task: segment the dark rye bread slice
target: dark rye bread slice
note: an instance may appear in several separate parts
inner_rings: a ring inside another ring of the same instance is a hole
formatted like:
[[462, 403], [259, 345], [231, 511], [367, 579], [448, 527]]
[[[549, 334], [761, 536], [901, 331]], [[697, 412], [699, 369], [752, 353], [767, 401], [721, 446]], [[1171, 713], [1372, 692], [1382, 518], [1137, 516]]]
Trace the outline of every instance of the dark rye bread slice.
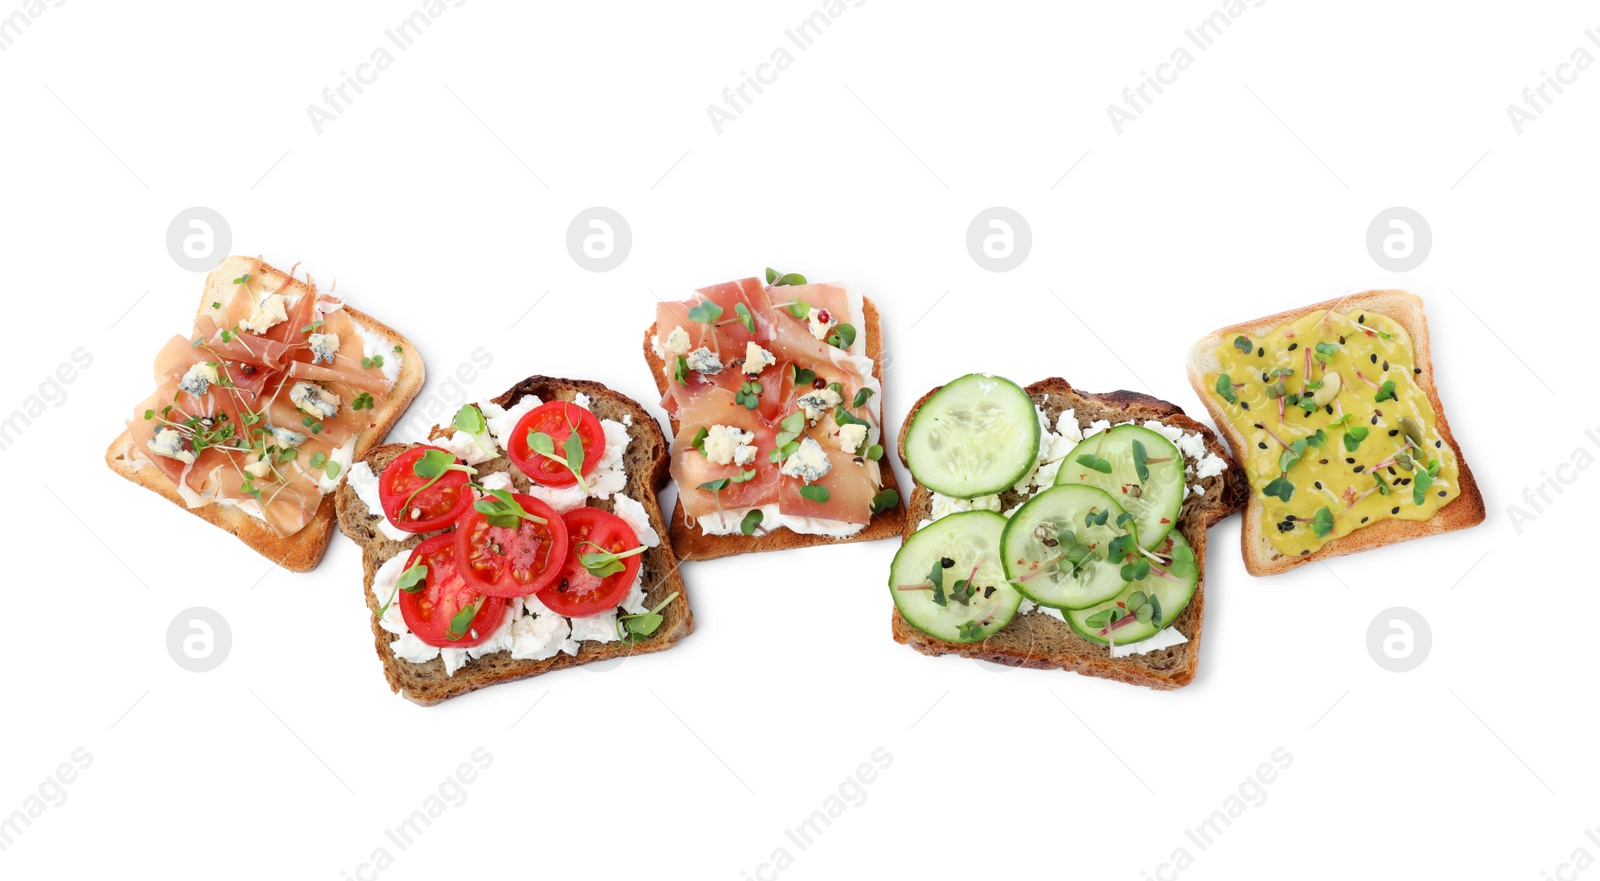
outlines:
[[1409, 291], [1391, 289], [1366, 291], [1219, 329], [1192, 345], [1186, 367], [1191, 384], [1235, 451], [1247, 444], [1218, 405], [1214, 390], [1206, 387], [1205, 375], [1219, 371], [1216, 350], [1237, 335], [1260, 336], [1315, 311], [1361, 309], [1386, 316], [1405, 328], [1412, 341], [1416, 382], [1430, 402], [1442, 441], [1449, 445], [1457, 459], [1461, 492], [1426, 521], [1385, 520], [1331, 540], [1312, 554], [1284, 557], [1270, 542], [1260, 498], [1250, 491], [1241, 532], [1242, 551], [1247, 571], [1256, 576], [1274, 575], [1316, 561], [1428, 536], [1476, 526], [1486, 519], [1485, 503], [1461, 449], [1450, 428], [1435, 382], [1428, 328], [1422, 299]]
[[[434, 532], [394, 542], [377, 531], [375, 518], [350, 486], [342, 486], [337, 494], [339, 528], [362, 548], [363, 584], [376, 651], [391, 689], [418, 704], [431, 705], [485, 687], [584, 664], [665, 650], [692, 632], [694, 623], [677, 556], [672, 551], [657, 494], [668, 480], [668, 445], [657, 423], [641, 405], [597, 382], [537, 376], [526, 379], [492, 401], [508, 409], [526, 394], [537, 395], [542, 401], [573, 400], [578, 393], [588, 394], [596, 417], [622, 422], [625, 415], [632, 416], [631, 440], [623, 462], [628, 481], [623, 492], [643, 504], [652, 526], [664, 541], [643, 554], [641, 572], [647, 591], [646, 605], [653, 608], [675, 592], [678, 597], [660, 611], [665, 621], [653, 635], [634, 644], [583, 642], [577, 655], [562, 653], [543, 661], [513, 659], [507, 651], [470, 660], [452, 676], [447, 675], [440, 657], [419, 665], [396, 658], [389, 645], [396, 637], [379, 626], [372, 584], [377, 571], [389, 558], [409, 551]], [[508, 472], [517, 491], [526, 492], [530, 482], [503, 456], [476, 466], [480, 478], [495, 472]], [[363, 458], [376, 474], [414, 444], [385, 444]], [[613, 500], [589, 499], [589, 506], [613, 510]], [[436, 427], [430, 437], [447, 435], [450, 430]]]
[[[235, 507], [212, 504], [190, 509], [166, 474], [137, 456], [130, 433], [125, 429], [108, 447], [104, 460], [114, 473], [161, 496], [184, 510], [238, 538], [246, 546], [292, 572], [306, 572], [318, 566], [330, 542], [335, 520], [334, 492], [324, 496], [310, 522], [292, 535], [281, 536], [263, 521]], [[358, 435], [352, 459], [360, 459], [383, 439], [402, 416], [423, 385], [425, 372], [421, 357], [408, 339], [366, 314], [346, 304], [344, 308], [365, 329], [402, 348], [401, 369], [388, 397], [372, 411], [372, 424]], [[304, 295], [313, 289], [307, 284], [255, 259], [231, 256], [208, 275], [199, 306], [220, 299], [232, 280], [250, 272], [259, 275], [263, 289]]]
[[[784, 550], [818, 545], [888, 539], [904, 530], [907, 515], [893, 468], [882, 462], [881, 472], [884, 489], [893, 489], [901, 495], [901, 502], [874, 515], [865, 528], [848, 538], [800, 534], [781, 528], [759, 536], [729, 535], [705, 535], [697, 523], [687, 520], [681, 500], [676, 505], [670, 526], [671, 543], [682, 559], [706, 560], [741, 554]], [[874, 363], [874, 377], [883, 388], [883, 343], [880, 315], [872, 299], [863, 297], [863, 318], [866, 354]], [[643, 350], [659, 392], [663, 397], [668, 393], [664, 360], [655, 353], [653, 342], [659, 328], [653, 322], [644, 335]], [[674, 438], [681, 429], [676, 417], [670, 417]], [[888, 450], [889, 441], [885, 424], [880, 442]], [[880, 413], [886, 413], [883, 402], [886, 391], [879, 396]]]
[[[1110, 658], [1109, 648], [1082, 639], [1064, 622], [1037, 609], [1018, 616], [983, 643], [959, 644], [938, 640], [909, 625], [896, 609], [892, 614], [893, 639], [927, 655], [956, 655], [1018, 667], [1065, 670], [1162, 690], [1174, 689], [1192, 683], [1197, 667], [1204, 608], [1206, 529], [1243, 506], [1248, 485], [1242, 468], [1236, 464], [1215, 434], [1206, 426], [1185, 415], [1179, 406], [1141, 393], [1122, 391], [1094, 394], [1077, 391], [1061, 378], [1051, 378], [1032, 384], [1026, 389], [1053, 428], [1061, 412], [1070, 408], [1082, 429], [1099, 420], [1112, 422], [1155, 420], [1203, 436], [1207, 450], [1224, 460], [1228, 466], [1222, 474], [1198, 480], [1203, 492], [1186, 498], [1176, 527], [1194, 549], [1200, 577], [1193, 599], [1172, 625], [1189, 640], [1177, 646], [1119, 659]], [[930, 516], [932, 493], [920, 484], [913, 492], [904, 538], [909, 538], [920, 522]], [[1002, 496], [1002, 510], [1010, 510], [1029, 496], [1008, 489]], [[899, 436], [904, 439], [906, 426], [936, 388], [928, 392], [909, 413]], [[898, 452], [905, 462], [903, 445]]]

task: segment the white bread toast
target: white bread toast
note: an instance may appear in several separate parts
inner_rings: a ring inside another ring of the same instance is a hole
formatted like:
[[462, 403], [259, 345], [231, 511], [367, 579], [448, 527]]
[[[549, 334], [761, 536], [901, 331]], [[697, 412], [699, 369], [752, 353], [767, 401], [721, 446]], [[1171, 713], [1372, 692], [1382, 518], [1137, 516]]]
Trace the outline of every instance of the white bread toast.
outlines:
[[[104, 459], [114, 473], [157, 494], [199, 518], [231, 534], [258, 553], [291, 571], [306, 572], [316, 567], [328, 547], [336, 517], [333, 492], [325, 495], [310, 523], [290, 536], [281, 536], [261, 520], [236, 507], [212, 504], [190, 509], [168, 477], [133, 449], [134, 441], [125, 429], [109, 446]], [[352, 458], [360, 459], [384, 438], [423, 386], [425, 375], [422, 359], [410, 341], [378, 320], [347, 305], [343, 308], [366, 330], [403, 349], [399, 374], [388, 396], [372, 413], [371, 426], [358, 434]], [[266, 290], [276, 290], [288, 282], [287, 292], [305, 295], [311, 286], [253, 258], [231, 256], [208, 275], [197, 310], [229, 293], [234, 279], [255, 272]]]
[[1271, 545], [1257, 487], [1249, 491], [1241, 533], [1242, 553], [1247, 570], [1256, 577], [1277, 574], [1319, 560], [1478, 525], [1485, 520], [1485, 503], [1465, 458], [1452, 433], [1436, 385], [1423, 300], [1411, 292], [1390, 289], [1366, 291], [1222, 328], [1197, 341], [1190, 350], [1186, 367], [1189, 380], [1235, 452], [1247, 444], [1218, 405], [1214, 391], [1206, 387], [1205, 376], [1220, 369], [1215, 351], [1237, 335], [1260, 336], [1315, 311], [1359, 308], [1388, 317], [1403, 327], [1411, 337], [1416, 369], [1415, 380], [1431, 404], [1442, 440], [1452, 449], [1459, 468], [1460, 497], [1451, 500], [1425, 521], [1387, 519], [1331, 540], [1311, 554], [1297, 556], [1283, 556]]

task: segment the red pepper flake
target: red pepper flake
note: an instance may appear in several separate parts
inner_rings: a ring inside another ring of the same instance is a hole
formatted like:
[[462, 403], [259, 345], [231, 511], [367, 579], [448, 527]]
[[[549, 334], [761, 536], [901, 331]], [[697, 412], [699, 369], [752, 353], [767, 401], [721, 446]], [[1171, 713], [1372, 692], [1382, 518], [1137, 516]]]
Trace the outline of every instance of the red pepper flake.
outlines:
[[1160, 523], [1163, 524], [1169, 524], [1171, 521], [1167, 518], [1161, 518]]

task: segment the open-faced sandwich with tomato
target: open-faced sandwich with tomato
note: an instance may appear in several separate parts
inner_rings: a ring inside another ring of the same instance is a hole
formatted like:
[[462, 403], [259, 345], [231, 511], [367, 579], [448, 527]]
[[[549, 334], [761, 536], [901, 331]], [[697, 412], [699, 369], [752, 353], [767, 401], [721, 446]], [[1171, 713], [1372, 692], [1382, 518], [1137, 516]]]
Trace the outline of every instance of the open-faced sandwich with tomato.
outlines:
[[464, 405], [448, 426], [434, 428], [428, 444], [383, 444], [355, 463], [337, 497], [339, 528], [362, 547], [364, 580], [375, 645], [391, 689], [426, 706], [476, 689], [586, 663], [664, 650], [693, 631], [692, 614], [656, 495], [668, 477], [668, 445], [657, 423], [638, 403], [598, 383], [537, 376], [488, 401]]
[[701, 288], [689, 300], [660, 303], [655, 324], [645, 333], [644, 350], [675, 433], [670, 466], [680, 494], [670, 527], [673, 546], [683, 559], [700, 559], [837, 542], [884, 539], [898, 535], [906, 519], [893, 471], [882, 459], [884, 450], [881, 325], [875, 304], [847, 285], [809, 283], [799, 274], [782, 274], [768, 268], [766, 285], [755, 277]]
[[132, 409], [124, 431], [107, 449], [106, 460], [112, 470], [230, 533], [261, 554], [293, 571], [306, 571], [318, 565], [329, 543], [335, 516], [332, 495], [350, 464], [382, 439], [416, 394], [425, 378], [422, 361], [406, 338], [336, 297], [254, 258], [230, 257], [208, 275], [191, 332], [171, 337], [156, 355], [154, 392]]
[[1057, 377], [1021, 387], [1001, 377], [970, 373], [930, 392], [914, 406], [900, 435], [900, 455], [916, 481], [910, 505], [912, 518], [889, 573], [893, 639], [928, 655], [955, 655], [1019, 667], [1060, 669], [1164, 690], [1188, 685], [1196, 674], [1203, 617], [1207, 528], [1243, 506], [1246, 478], [1214, 433], [1173, 404], [1137, 392], [1084, 393]]

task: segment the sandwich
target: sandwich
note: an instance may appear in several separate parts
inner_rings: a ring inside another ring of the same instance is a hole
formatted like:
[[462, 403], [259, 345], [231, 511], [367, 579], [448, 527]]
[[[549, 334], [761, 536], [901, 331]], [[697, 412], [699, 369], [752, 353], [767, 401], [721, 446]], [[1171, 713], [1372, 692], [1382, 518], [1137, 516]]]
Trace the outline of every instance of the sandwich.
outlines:
[[362, 548], [363, 582], [375, 648], [391, 691], [426, 706], [485, 687], [579, 665], [665, 650], [692, 632], [694, 620], [657, 497], [668, 476], [668, 445], [657, 423], [640, 404], [596, 382], [534, 376], [491, 400], [463, 405], [447, 426], [436, 426], [425, 444], [384, 444], [355, 462], [336, 498], [339, 528]]
[[1448, 422], [1436, 385], [1422, 299], [1402, 290], [1372, 290], [1220, 329], [1193, 344], [1187, 363], [1188, 377], [1248, 473], [1250, 488], [1242, 532], [1242, 551], [1247, 570], [1257, 576], [1276, 574], [1318, 560], [1477, 525], [1485, 519], [1485, 503]]
[[332, 496], [353, 461], [363, 456], [383, 438], [420, 389], [425, 376], [421, 357], [402, 335], [329, 293], [320, 293], [309, 276], [302, 281], [255, 258], [230, 257], [208, 275], [190, 333], [171, 337], [155, 357], [155, 390], [126, 418], [126, 428], [108, 448], [105, 458], [111, 470], [231, 534], [257, 552], [291, 571], [304, 572], [318, 565], [330, 541], [335, 516]]
[[899, 455], [915, 479], [903, 541], [889, 571], [893, 639], [927, 655], [954, 655], [1018, 667], [1065, 670], [1160, 689], [1174, 689], [1194, 681], [1203, 620], [1207, 529], [1244, 504], [1245, 478], [1214, 433], [1173, 404], [1135, 392], [1083, 393], [1057, 377], [1022, 387], [1000, 377], [973, 373], [934, 389], [917, 402], [901, 430]]
[[900, 533], [905, 516], [893, 469], [883, 465], [883, 335], [876, 305], [848, 285], [808, 283], [803, 276], [767, 270], [767, 284], [754, 277], [703, 288], [686, 301], [660, 303], [643, 348], [672, 426], [671, 473], [678, 486], [678, 503], [669, 527], [672, 544], [681, 558], [696, 560], [833, 543], [884, 539]]

